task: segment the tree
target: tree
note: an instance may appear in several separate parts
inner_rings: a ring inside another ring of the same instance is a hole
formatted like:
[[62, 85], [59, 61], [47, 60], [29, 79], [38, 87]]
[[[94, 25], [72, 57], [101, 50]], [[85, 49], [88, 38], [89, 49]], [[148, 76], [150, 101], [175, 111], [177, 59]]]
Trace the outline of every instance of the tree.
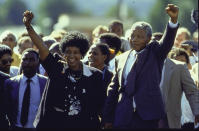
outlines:
[[165, 12], [165, 7], [166, 7], [168, 3], [176, 4], [179, 8], [180, 10], [179, 15], [179, 19], [178, 19], [181, 26], [183, 26], [187, 28], [192, 32], [196, 29], [196, 27], [191, 21], [191, 13], [192, 9], [198, 9], [198, 1], [196, 0], [172, 0], [172, 2], [169, 0], [157, 0], [156, 4], [154, 6], [150, 12], [149, 19], [149, 23], [152, 25], [154, 33], [155, 32], [163, 32], [165, 27], [165, 25], [168, 21], [168, 16]]
[[[119, 17], [120, 12], [119, 14], [118, 9], [118, 5], [114, 5], [110, 8], [109, 9], [105, 14], [106, 17], [114, 17], [118, 19], [122, 18], [120, 17], [122, 16]], [[127, 5], [127, 15], [128, 13], [127, 18], [135, 18], [136, 20], [137, 17], [135, 13], [133, 12], [135, 12], [131, 7], [130, 9]], [[121, 7], [119, 10], [121, 11]]]
[[50, 17], [52, 20], [52, 24], [55, 24], [59, 15], [66, 13], [68, 14], [72, 14], [76, 12], [75, 6], [72, 0], [43, 0], [39, 6], [38, 11], [39, 17], [39, 21], [43, 19], [45, 17]]
[[0, 7], [0, 24], [3, 25], [10, 25], [14, 24], [19, 25], [23, 24], [22, 19], [23, 17], [23, 13], [27, 8], [25, 4], [25, 3], [20, 0], [6, 0]]

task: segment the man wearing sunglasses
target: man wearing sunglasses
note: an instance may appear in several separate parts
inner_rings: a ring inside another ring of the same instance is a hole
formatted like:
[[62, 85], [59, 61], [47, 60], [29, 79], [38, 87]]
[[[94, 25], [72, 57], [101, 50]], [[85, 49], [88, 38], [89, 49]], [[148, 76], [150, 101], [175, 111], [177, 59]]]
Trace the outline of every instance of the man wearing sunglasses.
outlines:
[[14, 66], [11, 66], [11, 64], [13, 61], [12, 54], [12, 50], [10, 49], [11, 48], [5, 45], [0, 45], [0, 71], [4, 72], [4, 73], [8, 74], [12, 77], [17, 75], [18, 73], [18, 67]]

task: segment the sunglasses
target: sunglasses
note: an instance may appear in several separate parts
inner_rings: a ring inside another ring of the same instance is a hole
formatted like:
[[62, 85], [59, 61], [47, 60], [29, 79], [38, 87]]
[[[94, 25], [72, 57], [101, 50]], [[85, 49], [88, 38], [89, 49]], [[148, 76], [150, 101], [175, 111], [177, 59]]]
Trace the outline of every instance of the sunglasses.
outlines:
[[9, 62], [10, 63], [14, 62], [13, 61], [13, 59], [8, 59], [10, 60], [1, 60], [1, 62], [4, 66], [5, 65]]

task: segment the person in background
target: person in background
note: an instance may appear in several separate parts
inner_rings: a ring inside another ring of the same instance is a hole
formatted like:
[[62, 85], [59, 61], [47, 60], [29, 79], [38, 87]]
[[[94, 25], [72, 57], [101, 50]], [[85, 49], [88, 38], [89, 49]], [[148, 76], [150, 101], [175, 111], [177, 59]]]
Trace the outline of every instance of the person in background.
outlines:
[[11, 66], [11, 64], [13, 61], [12, 54], [12, 50], [6, 45], [0, 45], [0, 71], [1, 71], [11, 76], [12, 77], [17, 75], [19, 71], [19, 68], [15, 66]]
[[103, 25], [98, 25], [97, 27], [93, 29], [92, 34], [92, 43], [91, 44], [97, 43], [100, 35], [104, 33], [108, 33], [108, 27]]
[[33, 48], [33, 43], [29, 36], [24, 36], [20, 38], [20, 40], [19, 38], [17, 42], [18, 50], [19, 54], [22, 55], [23, 51], [27, 49], [28, 48]]
[[99, 43], [94, 45], [93, 45], [90, 47], [89, 54], [88, 58], [89, 66], [94, 67], [102, 71], [103, 73], [103, 80], [104, 86], [102, 87], [105, 87], [107, 91], [107, 88], [112, 78], [113, 74], [113, 73], [108, 70], [108, 68], [110, 53], [108, 45], [103, 43]]
[[52, 44], [56, 42], [57, 41], [53, 38], [49, 36], [46, 36], [42, 38], [44, 42], [44, 43], [48, 49], [49, 49]]
[[6, 80], [5, 83], [4, 90], [5, 110], [11, 125], [12, 130], [13, 129], [30, 128], [34, 128], [33, 124], [34, 118], [35, 120], [36, 115], [44, 89], [47, 79], [47, 78], [41, 75], [36, 73], [39, 65], [39, 56], [38, 52], [31, 48], [27, 48], [22, 54], [22, 60], [21, 64], [22, 68], [22, 74], [16, 76]]
[[115, 70], [115, 59], [116, 55], [119, 55], [120, 54], [120, 50], [119, 52], [121, 45], [121, 40], [116, 34], [112, 33], [104, 33], [100, 35], [99, 40], [100, 43], [105, 43], [109, 46], [110, 54], [110, 59], [108, 69], [112, 72], [116, 71]]
[[3, 32], [0, 36], [0, 44], [3, 44], [9, 46], [12, 51], [12, 56], [13, 60], [11, 65], [14, 66], [15, 66], [19, 67], [21, 59], [19, 54], [18, 56], [17, 52], [16, 54], [13, 49], [14, 49], [14, 48], [17, 44], [17, 40], [15, 34], [10, 31], [7, 30]]
[[193, 65], [198, 62], [198, 52], [199, 54], [198, 50], [199, 52], [198, 48], [198, 44], [192, 40], [184, 40], [186, 41], [182, 41], [181, 46], [181, 48], [185, 49], [187, 51], [189, 58], [191, 66], [192, 65]]
[[123, 37], [124, 33], [123, 24], [121, 21], [117, 20], [112, 20], [114, 21], [111, 21], [108, 27], [109, 27], [109, 32], [112, 33], [113, 33], [119, 36], [121, 40], [121, 45], [120, 50], [122, 53], [131, 49], [130, 46], [129, 42]]
[[58, 30], [53, 30], [49, 36], [50, 37], [54, 38], [57, 42], [60, 42], [64, 35], [68, 34], [67, 33], [64, 29], [56, 29]]
[[190, 31], [186, 28], [184, 27], [180, 27], [177, 32], [176, 39], [175, 37], [174, 47], [180, 48], [181, 47], [181, 43], [186, 40], [190, 40], [191, 36], [191, 35]]

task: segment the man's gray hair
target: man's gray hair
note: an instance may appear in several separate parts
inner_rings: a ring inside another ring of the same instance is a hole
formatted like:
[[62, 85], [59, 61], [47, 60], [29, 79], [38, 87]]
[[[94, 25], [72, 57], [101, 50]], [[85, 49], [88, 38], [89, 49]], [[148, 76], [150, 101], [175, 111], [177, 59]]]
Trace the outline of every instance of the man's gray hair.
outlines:
[[142, 21], [141, 21], [134, 23], [131, 28], [131, 30], [133, 30], [138, 27], [146, 31], [147, 38], [148, 36], [150, 38], [152, 35], [152, 28], [150, 24], [146, 22]]

